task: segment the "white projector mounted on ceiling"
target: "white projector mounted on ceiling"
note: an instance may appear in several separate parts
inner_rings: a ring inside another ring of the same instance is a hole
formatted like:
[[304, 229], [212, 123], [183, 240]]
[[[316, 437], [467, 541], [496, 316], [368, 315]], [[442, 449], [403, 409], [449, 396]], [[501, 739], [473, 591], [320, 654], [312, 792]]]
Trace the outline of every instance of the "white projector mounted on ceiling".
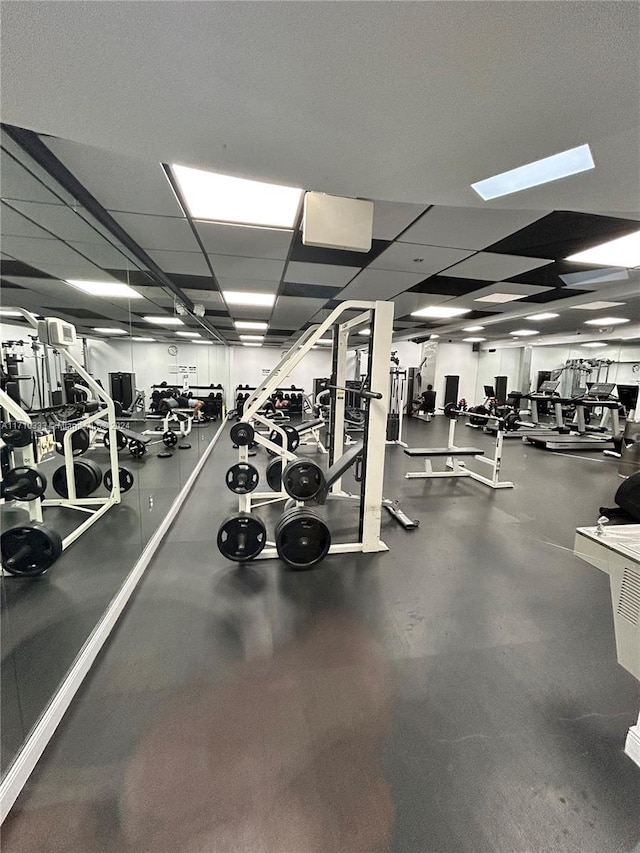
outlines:
[[374, 203], [369, 201], [334, 196], [316, 192], [307, 192], [304, 197], [303, 216], [303, 232], [302, 241], [304, 245], [362, 252], [370, 251], [372, 243], [373, 219]]

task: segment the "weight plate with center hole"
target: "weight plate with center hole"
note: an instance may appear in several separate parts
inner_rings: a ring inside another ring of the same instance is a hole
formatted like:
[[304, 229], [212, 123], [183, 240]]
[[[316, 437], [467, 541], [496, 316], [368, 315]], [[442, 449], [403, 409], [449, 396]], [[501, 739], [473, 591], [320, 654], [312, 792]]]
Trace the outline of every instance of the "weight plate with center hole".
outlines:
[[444, 409], [444, 414], [447, 418], [452, 419], [456, 419], [457, 413], [455, 404], [450, 402], [445, 404]]
[[468, 409], [469, 415], [469, 422], [473, 425], [479, 426], [483, 425], [487, 423], [487, 417], [482, 417], [478, 418], [473, 415], [480, 415], [485, 416], [489, 415], [489, 411], [486, 407], [482, 405], [477, 405], [479, 406], [472, 407]]
[[504, 420], [505, 430], [510, 432], [511, 431], [517, 431], [520, 426], [520, 420], [518, 412], [510, 412], [505, 416]]
[[[90, 434], [88, 429], [83, 427], [78, 429], [74, 429], [72, 433], [71, 444], [72, 454], [74, 458], [82, 455], [88, 450], [90, 443]], [[55, 430], [55, 449], [60, 455], [64, 455], [64, 448], [63, 439], [67, 430], [60, 428]]]
[[220, 526], [217, 537], [217, 545], [222, 555], [233, 561], [242, 562], [254, 559], [263, 549], [266, 543], [266, 529], [264, 524], [258, 516], [250, 513], [239, 513], [226, 519]]
[[[116, 430], [116, 446], [119, 451], [127, 447], [128, 443], [128, 439], [126, 435], [120, 430]], [[104, 435], [104, 445], [106, 448], [110, 448], [110, 433], [108, 430]]]
[[299, 501], [312, 500], [322, 491], [325, 485], [324, 473], [317, 463], [306, 459], [299, 459], [289, 463], [282, 472], [282, 486], [289, 496]]
[[46, 490], [47, 485], [47, 481], [44, 475], [34, 468], [26, 466], [20, 466], [10, 470], [2, 481], [2, 493], [5, 499], [23, 501], [33, 501], [43, 496]]
[[231, 427], [230, 434], [233, 443], [239, 446], [249, 446], [254, 439], [255, 432], [253, 427], [250, 423], [244, 422], [238, 422]]
[[52, 565], [62, 552], [62, 540], [59, 534], [38, 521], [15, 527], [4, 532], [0, 538], [0, 547], [3, 567], [12, 574], [18, 576], [31, 577], [41, 575]]
[[274, 457], [268, 464], [266, 471], [266, 479], [270, 489], [277, 492], [280, 492], [282, 488], [282, 465], [283, 461], [282, 457]]
[[173, 430], [168, 430], [163, 433], [162, 440], [166, 447], [173, 447], [177, 444], [178, 440], [178, 436]]
[[141, 458], [146, 452], [146, 446], [144, 442], [140, 440], [136, 439], [131, 439], [129, 443], [129, 451], [131, 455], [135, 458]]
[[231, 466], [228, 470], [225, 476], [225, 481], [228, 488], [235, 494], [247, 494], [255, 490], [259, 482], [259, 472], [251, 463], [239, 462]]
[[[120, 493], [126, 493], [134, 486], [134, 476], [129, 470], [123, 467], [118, 468], [119, 473]], [[111, 467], [104, 472], [103, 484], [108, 491], [111, 491], [113, 485], [113, 481]]]
[[[287, 437], [287, 449], [291, 452], [295, 452], [300, 443], [300, 437], [295, 427], [288, 424], [285, 424], [281, 426]], [[274, 429], [269, 433], [269, 440], [271, 441], [279, 447], [282, 447], [282, 438], [278, 430]], [[275, 451], [269, 450], [270, 454], [274, 455]]]
[[284, 513], [276, 525], [275, 532], [276, 549], [281, 559], [291, 568], [297, 570], [304, 570], [312, 568], [326, 557], [331, 545], [331, 534], [324, 520], [314, 513], [304, 508], [294, 508]]
[[31, 443], [32, 439], [31, 426], [20, 422], [5, 422], [0, 428], [0, 437], [7, 446], [14, 448], [26, 447]]
[[[74, 473], [74, 478], [77, 498], [84, 498], [89, 496], [98, 488], [102, 481], [102, 472], [99, 466], [90, 460], [86, 459], [79, 459], [73, 461]], [[52, 485], [57, 494], [64, 498], [69, 498], [66, 470], [66, 466], [60, 466], [54, 473], [52, 479]]]

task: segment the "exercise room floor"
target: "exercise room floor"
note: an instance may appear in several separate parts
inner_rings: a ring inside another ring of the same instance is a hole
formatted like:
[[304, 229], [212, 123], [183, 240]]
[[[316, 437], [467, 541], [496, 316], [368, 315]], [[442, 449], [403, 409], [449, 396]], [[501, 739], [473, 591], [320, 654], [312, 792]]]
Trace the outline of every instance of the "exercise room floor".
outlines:
[[[624, 738], [640, 709], [640, 684], [616, 663], [608, 577], [571, 554], [575, 527], [594, 523], [599, 505], [610, 504], [619, 482], [616, 461], [593, 452], [583, 458], [547, 452], [512, 441], [505, 443], [502, 478], [514, 480], [516, 489], [495, 492], [469, 479], [405, 481], [404, 472], [422, 467], [396, 447], [387, 448], [385, 495], [400, 498], [407, 514], [420, 520], [420, 528], [407, 533], [384, 513], [382, 536], [391, 549], [386, 554], [331, 556], [317, 570], [289, 573], [276, 561], [259, 562], [242, 571], [220, 557], [214, 541], [219, 522], [234, 510], [234, 498], [222, 485], [222, 475], [236, 455], [223, 435], [179, 516], [2, 830], [4, 853], [130, 853], [437, 853], [489, 851], [595, 853], [631, 851], [640, 840], [640, 771], [623, 752]], [[411, 420], [405, 435], [411, 446], [446, 444], [447, 421], [440, 416], [429, 424]], [[491, 447], [491, 438], [459, 425], [458, 444]]]

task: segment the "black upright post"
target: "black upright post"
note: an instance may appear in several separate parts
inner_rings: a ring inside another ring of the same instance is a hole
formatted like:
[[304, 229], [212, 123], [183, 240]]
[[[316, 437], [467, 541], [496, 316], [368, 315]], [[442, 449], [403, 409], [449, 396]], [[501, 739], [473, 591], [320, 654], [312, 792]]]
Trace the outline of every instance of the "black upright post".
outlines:
[[445, 378], [445, 395], [444, 404], [450, 403], [457, 405], [458, 401], [459, 379], [459, 375], [447, 375]]

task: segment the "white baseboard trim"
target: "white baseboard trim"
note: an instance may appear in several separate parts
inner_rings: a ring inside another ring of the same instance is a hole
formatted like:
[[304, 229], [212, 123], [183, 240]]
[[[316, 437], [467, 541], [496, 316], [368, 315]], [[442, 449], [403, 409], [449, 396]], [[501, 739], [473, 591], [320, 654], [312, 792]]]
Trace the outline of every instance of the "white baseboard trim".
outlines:
[[188, 479], [174, 501], [165, 518], [146, 545], [131, 572], [84, 644], [70, 669], [32, 730], [0, 784], [0, 824], [4, 821], [54, 733], [102, 647], [106, 641], [154, 555], [171, 526], [217, 442], [226, 424], [225, 418]]

